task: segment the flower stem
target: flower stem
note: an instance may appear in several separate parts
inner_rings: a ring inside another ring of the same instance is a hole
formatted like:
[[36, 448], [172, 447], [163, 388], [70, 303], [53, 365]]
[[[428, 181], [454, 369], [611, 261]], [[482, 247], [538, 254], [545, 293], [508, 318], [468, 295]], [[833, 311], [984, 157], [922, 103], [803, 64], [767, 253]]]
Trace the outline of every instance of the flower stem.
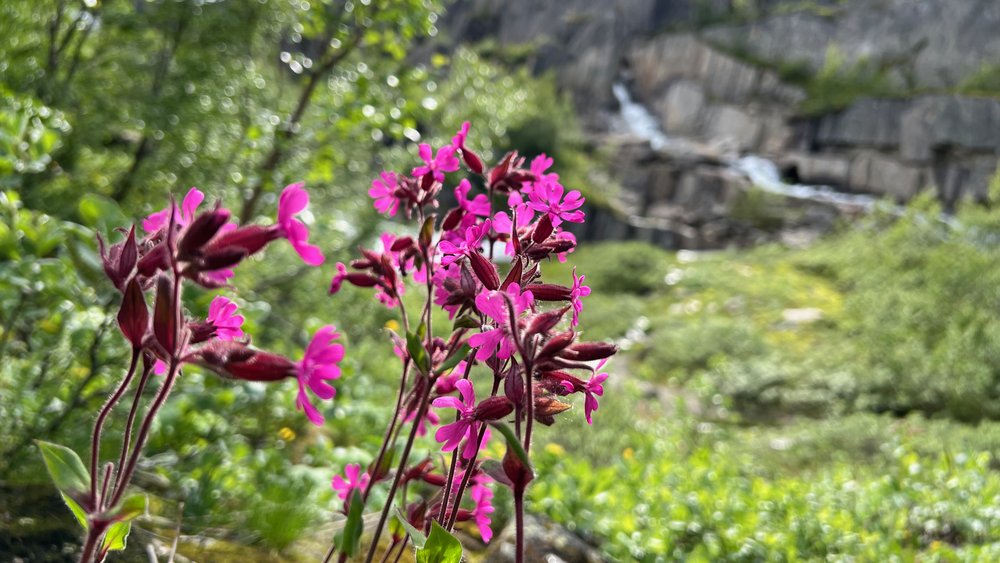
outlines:
[[426, 413], [430, 391], [433, 385], [433, 381], [429, 381], [422, 391], [417, 415], [412, 424], [411, 430], [390, 489], [378, 523], [375, 529], [373, 538], [366, 557], [366, 563], [371, 563], [378, 546], [378, 542], [387, 519], [390, 508], [404, 471], [421, 421]]
[[524, 485], [516, 485], [514, 492], [515, 516], [515, 563], [523, 563], [524, 559]]
[[100, 410], [97, 418], [92, 436], [90, 465], [91, 487], [90, 493], [92, 506], [98, 509], [102, 500], [98, 496], [98, 470], [100, 451], [100, 442], [104, 424], [111, 411], [119, 401], [131, 382], [135, 374], [141, 350], [133, 346], [130, 364], [128, 371], [117, 388]]
[[122, 474], [122, 469], [125, 463], [129, 450], [134, 423], [141, 400], [142, 395], [147, 384], [151, 371], [151, 366], [144, 366], [143, 373], [136, 389], [132, 404], [124, 431], [122, 442], [122, 449], [116, 470], [115, 477], [115, 488], [120, 482]]

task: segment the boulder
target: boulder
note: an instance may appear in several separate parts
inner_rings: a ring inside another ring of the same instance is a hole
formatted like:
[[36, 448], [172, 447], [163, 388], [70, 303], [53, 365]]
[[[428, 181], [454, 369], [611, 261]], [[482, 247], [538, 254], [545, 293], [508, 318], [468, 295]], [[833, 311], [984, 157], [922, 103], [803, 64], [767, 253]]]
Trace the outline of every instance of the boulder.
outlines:
[[659, 113], [664, 129], [672, 134], [689, 135], [700, 135], [702, 126], [702, 113], [705, 103], [705, 97], [700, 86], [688, 80], [681, 80], [672, 85], [656, 106], [657, 113]]
[[904, 158], [914, 161], [927, 162], [932, 160], [939, 149], [987, 152], [994, 153], [1000, 151], [1000, 100], [952, 96], [924, 96], [914, 100], [902, 115], [900, 128], [901, 136], [900, 152]]
[[820, 145], [834, 147], [861, 147], [888, 150], [897, 149], [900, 143], [901, 131], [900, 121], [905, 110], [909, 107], [911, 102], [907, 100], [896, 100], [865, 98], [856, 101], [842, 111], [826, 115], [818, 119], [815, 143]]
[[[597, 549], [566, 529], [552, 522], [526, 513], [524, 523], [524, 531], [525, 561], [552, 563], [602, 563], [606, 560]], [[483, 559], [484, 563], [507, 563], [515, 561], [515, 532], [513, 518], [509, 524], [492, 543], [492, 548]]]
[[930, 180], [924, 168], [911, 165], [893, 157], [874, 151], [860, 151], [850, 163], [849, 185], [852, 190], [880, 195], [889, 196], [901, 202], [907, 201], [919, 192]]
[[851, 162], [849, 158], [839, 155], [831, 155], [794, 152], [786, 155], [781, 161], [781, 167], [786, 170], [793, 169], [795, 174], [789, 174], [797, 178], [800, 183], [815, 185], [827, 185], [845, 187], [849, 185]]

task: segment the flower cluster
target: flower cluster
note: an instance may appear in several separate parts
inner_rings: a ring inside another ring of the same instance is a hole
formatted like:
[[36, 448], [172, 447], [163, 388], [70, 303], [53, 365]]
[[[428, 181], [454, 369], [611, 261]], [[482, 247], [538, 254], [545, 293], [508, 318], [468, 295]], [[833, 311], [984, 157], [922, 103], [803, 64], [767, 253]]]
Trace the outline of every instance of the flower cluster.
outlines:
[[[340, 376], [338, 365], [343, 356], [343, 346], [331, 342], [339, 336], [331, 325], [318, 331], [299, 362], [251, 347], [242, 329], [244, 317], [237, 313], [237, 304], [221, 294], [213, 298], [205, 319], [186, 317], [182, 305], [182, 285], [187, 281], [209, 289], [225, 288], [239, 264], [276, 240], [286, 239], [306, 264], [317, 266], [324, 262], [322, 251], [308, 242], [308, 228], [295, 216], [308, 207], [309, 197], [302, 184], [291, 184], [280, 194], [276, 224], [268, 226], [255, 225], [239, 226], [232, 221], [232, 212], [218, 205], [200, 211], [205, 195], [194, 187], [187, 193], [179, 206], [175, 203], [145, 218], [141, 225], [146, 236], [138, 239], [134, 226], [123, 241], [109, 247], [99, 240], [105, 273], [124, 295], [118, 318], [122, 332], [132, 345], [153, 361], [154, 373], [175, 375], [185, 363], [199, 364], [227, 377], [258, 381], [272, 381], [290, 377], [298, 378], [299, 388], [296, 404], [316, 424], [322, 424], [323, 417], [309, 400], [307, 389], [323, 400], [333, 399], [335, 391], [327, 382]], [[147, 305], [147, 292], [154, 304], [151, 317]]]
[[[551, 260], [565, 261], [578, 242], [568, 228], [585, 220], [584, 199], [579, 191], [565, 189], [546, 154], [529, 161], [512, 151], [490, 169], [468, 145], [470, 126], [466, 122], [449, 144], [437, 149], [422, 143], [417, 154], [423, 162], [408, 173], [382, 172], [369, 189], [376, 210], [392, 219], [401, 213], [420, 227], [412, 236], [382, 235], [382, 250], [360, 249], [361, 256], [348, 264], [339, 263], [329, 291], [337, 294], [345, 282], [361, 288], [373, 288], [380, 302], [399, 311], [404, 335], [392, 334], [394, 351], [404, 361], [398, 406], [385, 435], [390, 438], [362, 476], [358, 465], [345, 468], [347, 478], [335, 477], [333, 485], [347, 507], [350, 491], [357, 489], [364, 503], [377, 483], [390, 482], [383, 520], [401, 486], [407, 489], [406, 506], [399, 507], [411, 526], [428, 532], [433, 520], [447, 529], [462, 521], [474, 521], [484, 541], [489, 541], [493, 493], [488, 484], [498, 483], [513, 489], [518, 519], [522, 517], [524, 489], [534, 476], [529, 457], [534, 423], [550, 425], [573, 405], [565, 400], [572, 394], [581, 394], [586, 422], [591, 423], [608, 374], [601, 370], [617, 348], [603, 342], [580, 342], [576, 330], [590, 289], [574, 267], [569, 286], [544, 281], [542, 269]], [[395, 438], [403, 439], [405, 424], [410, 425], [405, 452], [430, 426], [442, 452], [451, 453], [450, 462], [440, 465], [428, 458], [411, 463], [404, 454], [394, 472], [390, 467]], [[481, 459], [493, 427], [501, 430], [508, 447], [501, 463]], [[402, 297], [411, 278], [426, 301], [417, 317], [408, 312]], [[432, 305], [445, 310], [453, 323], [436, 334], [432, 329]], [[446, 190], [450, 177], [463, 165], [470, 174]], [[454, 202], [439, 216], [443, 201]], [[396, 534], [390, 551], [404, 538]], [[377, 544], [381, 524], [372, 542]]]

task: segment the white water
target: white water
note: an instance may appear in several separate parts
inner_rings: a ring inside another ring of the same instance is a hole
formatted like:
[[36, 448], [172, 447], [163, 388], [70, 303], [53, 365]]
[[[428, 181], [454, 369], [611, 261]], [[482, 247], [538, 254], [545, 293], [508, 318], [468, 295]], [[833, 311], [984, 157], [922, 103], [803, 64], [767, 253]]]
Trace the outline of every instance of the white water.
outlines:
[[[740, 156], [730, 155], [724, 158], [729, 168], [745, 176], [758, 189], [792, 198], [814, 201], [840, 206], [855, 208], [871, 209], [878, 201], [872, 196], [839, 192], [829, 186], [790, 184], [782, 180], [777, 165], [764, 157], [753, 155]], [[613, 94], [621, 106], [616, 125], [628, 132], [648, 141], [653, 149], [658, 150], [681, 144], [679, 140], [671, 138], [662, 130], [656, 117], [643, 105], [634, 101], [625, 85], [620, 82], [613, 84]]]

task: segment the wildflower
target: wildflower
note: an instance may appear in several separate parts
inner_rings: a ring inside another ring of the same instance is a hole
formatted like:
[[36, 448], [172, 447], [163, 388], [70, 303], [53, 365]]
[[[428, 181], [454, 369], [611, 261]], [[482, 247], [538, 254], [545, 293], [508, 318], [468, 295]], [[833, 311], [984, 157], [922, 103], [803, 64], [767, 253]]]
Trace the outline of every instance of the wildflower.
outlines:
[[352, 491], [356, 489], [362, 491], [366, 488], [369, 482], [370, 478], [367, 472], [362, 473], [360, 464], [347, 464], [344, 469], [344, 475], [346, 479], [337, 474], [332, 478], [331, 485], [336, 492], [339, 499], [344, 500], [348, 499]]
[[570, 293], [570, 301], [573, 308], [573, 316], [571, 322], [571, 326], [577, 326], [579, 317], [583, 307], [581, 298], [589, 295], [592, 292], [589, 286], [582, 285], [585, 278], [584, 274], [578, 277], [576, 274], [576, 266], [572, 270], [573, 284]]
[[423, 166], [413, 168], [411, 175], [417, 178], [431, 176], [438, 182], [444, 182], [445, 177], [443, 173], [457, 171], [459, 167], [459, 161], [455, 154], [456, 148], [450, 145], [443, 147], [438, 150], [436, 155], [433, 154], [433, 149], [426, 143], [419, 144], [419, 156], [426, 164]]
[[342, 262], [338, 262], [336, 265], [337, 272], [332, 279], [329, 291], [330, 294], [334, 294], [340, 291], [343, 282], [348, 275], [346, 267]]
[[292, 216], [302, 211], [308, 206], [309, 200], [308, 194], [302, 187], [304, 183], [296, 183], [288, 186], [281, 193], [278, 206], [278, 230], [290, 243], [306, 264], [313, 266], [317, 266], [323, 263], [324, 258], [319, 248], [308, 243], [308, 228], [300, 221]]
[[567, 259], [567, 255], [575, 250], [577, 243], [577, 239], [573, 233], [566, 231], [558, 231], [555, 236], [557, 248], [567, 244], [571, 247], [568, 250], [557, 252], [556, 256], [560, 263], [565, 263]]
[[469, 226], [464, 232], [463, 240], [458, 244], [445, 240], [440, 241], [439, 247], [443, 255], [441, 262], [442, 266], [447, 266], [459, 260], [463, 257], [479, 252], [482, 240], [487, 234], [491, 227], [491, 221], [487, 218], [482, 224]]
[[374, 206], [376, 210], [391, 217], [397, 213], [401, 200], [397, 197], [398, 179], [395, 173], [383, 171], [378, 179], [373, 180], [367, 195], [375, 199]]
[[324, 418], [311, 403], [305, 389], [310, 389], [316, 396], [323, 400], [330, 400], [335, 396], [336, 390], [326, 381], [338, 378], [340, 374], [340, 368], [336, 365], [344, 358], [344, 349], [342, 345], [331, 343], [340, 336], [333, 325], [327, 325], [317, 332], [308, 346], [301, 362], [296, 365], [296, 369], [299, 389], [296, 402], [297, 408], [304, 411], [311, 422], [316, 425], [323, 425]]
[[476, 484], [471, 487], [470, 494], [476, 505], [473, 514], [477, 526], [483, 541], [488, 544], [493, 534], [491, 528], [491, 520], [490, 515], [496, 510], [492, 505], [493, 492], [486, 485]]
[[207, 320], [214, 326], [216, 339], [226, 341], [241, 338], [245, 335], [241, 328], [245, 318], [241, 315], [236, 314], [238, 308], [236, 304], [227, 298], [222, 296], [216, 296], [210, 304]]
[[584, 204], [584, 199], [578, 190], [572, 190], [564, 196], [564, 187], [556, 182], [533, 182], [529, 197], [529, 206], [535, 211], [547, 213], [553, 226], [558, 226], [563, 221], [582, 223], [585, 218], [584, 212], [577, 209]]
[[[502, 291], [484, 291], [477, 296], [475, 301], [477, 309], [496, 323], [494, 328], [487, 329], [488, 325], [484, 325], [484, 331], [470, 337], [468, 342], [471, 347], [477, 348], [476, 359], [482, 361], [488, 359], [495, 351], [498, 359], [506, 359], [511, 357], [515, 348], [511, 332], [507, 300]], [[513, 299], [516, 316], [529, 308], [533, 302], [533, 297], [530, 291], [521, 292], [520, 286], [515, 283], [508, 287], [507, 292]]]
[[456, 382], [456, 387], [460, 392], [462, 399], [450, 396], [437, 397], [431, 404], [437, 408], [453, 408], [459, 411], [459, 418], [453, 423], [441, 426], [435, 434], [435, 439], [439, 442], [443, 442], [442, 451], [446, 452], [454, 450], [458, 447], [463, 439], [469, 436], [462, 454], [463, 458], [470, 459], [476, 454], [479, 423], [475, 418], [476, 404], [475, 393], [471, 383], [464, 379]]
[[[598, 410], [599, 406], [597, 397], [603, 396], [604, 389], [602, 384], [608, 377], [608, 373], [601, 372], [595, 375], [581, 386], [571, 381], [567, 380], [561, 381], [561, 385], [565, 388], [567, 392], [572, 392], [577, 390], [582, 391], [585, 395], [585, 416], [588, 424], [592, 424], [592, 412]], [[599, 371], [607, 361], [603, 360], [596, 366]]]
[[479, 194], [470, 200], [466, 198], [472, 187], [467, 179], [463, 179], [455, 189], [454, 191], [459, 207], [467, 213], [485, 217], [489, 215], [490, 205], [488, 198], [485, 194]]
[[[545, 174], [545, 171], [553, 165], [554, 161], [551, 157], [548, 157], [543, 153], [534, 158], [530, 164], [530, 170], [535, 179], [536, 183], [558, 183], [558, 174], [552, 173]], [[529, 188], [527, 191], [530, 192]]]
[[466, 121], [462, 125], [460, 129], [452, 139], [452, 146], [456, 149], [463, 149], [471, 126], [470, 122]]
[[204, 199], [204, 194], [196, 188], [192, 187], [185, 196], [180, 209], [174, 204], [158, 212], [151, 214], [144, 219], [143, 224], [143, 229], [148, 233], [153, 233], [168, 225], [170, 221], [170, 214], [172, 210], [177, 212], [174, 219], [175, 223], [180, 226], [186, 226], [194, 220], [196, 210]]

